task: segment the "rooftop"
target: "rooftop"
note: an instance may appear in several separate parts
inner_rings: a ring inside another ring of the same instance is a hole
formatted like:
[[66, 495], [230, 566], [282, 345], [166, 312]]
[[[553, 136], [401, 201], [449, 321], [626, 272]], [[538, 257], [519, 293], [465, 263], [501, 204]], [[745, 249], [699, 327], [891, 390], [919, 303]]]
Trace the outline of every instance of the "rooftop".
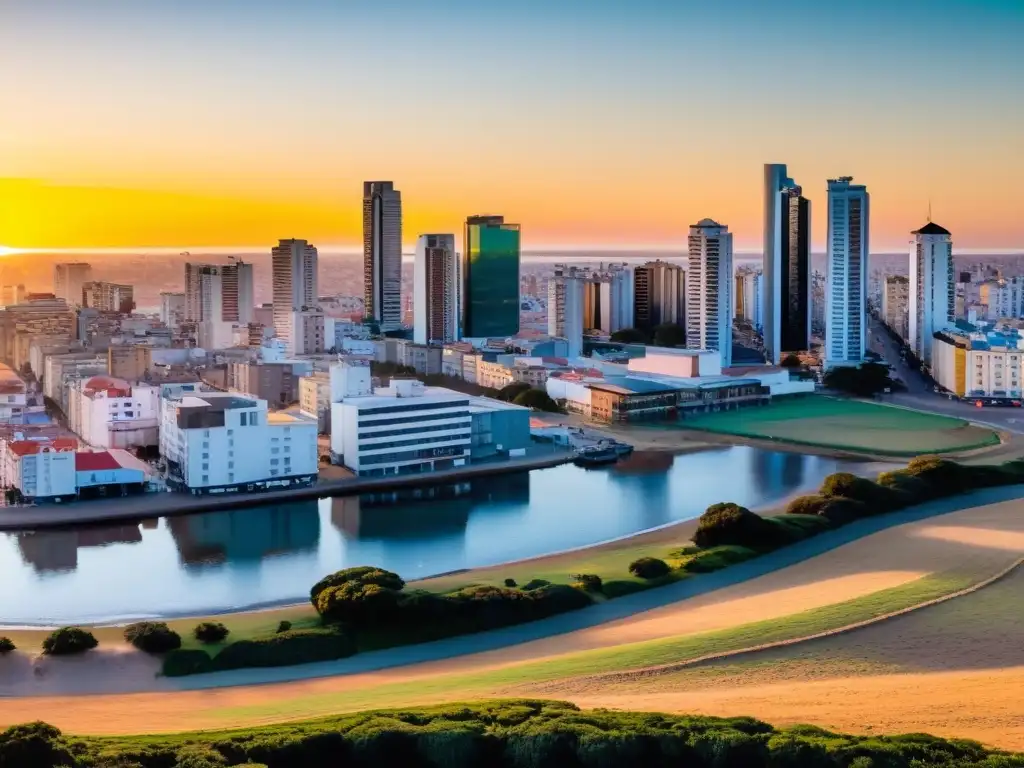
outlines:
[[17, 456], [37, 454], [45, 450], [58, 451], [72, 451], [78, 448], [78, 439], [71, 437], [45, 438], [14, 440], [8, 444], [9, 451]]
[[933, 222], [929, 221], [928, 223], [919, 229], [912, 232], [912, 234], [919, 235], [951, 235], [950, 231]]
[[99, 452], [77, 452], [75, 458], [75, 468], [77, 472], [90, 471], [115, 470], [122, 467], [109, 451], [101, 451]]

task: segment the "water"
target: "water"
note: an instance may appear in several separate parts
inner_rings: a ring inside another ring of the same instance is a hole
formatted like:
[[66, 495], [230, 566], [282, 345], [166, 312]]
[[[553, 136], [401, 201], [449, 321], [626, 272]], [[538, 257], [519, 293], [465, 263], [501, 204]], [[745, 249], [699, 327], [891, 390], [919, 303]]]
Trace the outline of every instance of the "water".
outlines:
[[635, 475], [612, 469], [586, 470], [569, 465], [433, 489], [433, 499], [384, 499], [372, 496], [335, 498], [105, 526], [4, 534], [0, 538], [0, 622], [10, 624], [60, 624], [157, 616], [192, 615], [306, 600], [309, 587], [324, 574], [350, 565], [382, 565], [408, 579], [581, 547], [698, 516], [711, 503], [730, 500], [749, 506], [768, 504], [797, 490], [814, 487], [840, 463], [832, 459], [735, 447], [674, 457], [662, 470]]

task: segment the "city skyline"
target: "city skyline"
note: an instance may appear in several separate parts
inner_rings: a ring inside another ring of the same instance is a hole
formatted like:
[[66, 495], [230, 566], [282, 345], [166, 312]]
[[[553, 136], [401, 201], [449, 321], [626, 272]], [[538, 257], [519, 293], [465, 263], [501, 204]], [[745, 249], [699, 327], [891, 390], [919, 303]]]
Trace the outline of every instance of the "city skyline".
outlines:
[[[1024, 119], [1024, 104], [1009, 97], [1024, 70], [1014, 45], [1024, 27], [1024, 7], [1012, 2], [927, 3], [914, 0], [843, 7], [794, 0], [787, 14], [748, 0], [731, 0], [720, 5], [644, 0], [629, 4], [567, 0], [556, 8], [528, 0], [511, 9], [452, 0], [427, 6], [403, 1], [390, 12], [322, 2], [121, 3], [5, 2], [0, 39], [0, 103], [14, 116], [0, 131], [0, 244], [9, 248], [65, 249], [240, 248], [293, 236], [353, 251], [360, 245], [362, 180], [388, 178], [403, 192], [403, 250], [410, 253], [419, 233], [457, 231], [467, 215], [499, 211], [523, 226], [524, 251], [560, 247], [685, 249], [688, 224], [706, 217], [729, 222], [737, 253], [757, 250], [761, 241], [761, 169], [765, 163], [785, 162], [817, 210], [825, 210], [827, 179], [851, 174], [873, 190], [872, 240], [880, 251], [903, 252], [928, 207], [954, 232], [962, 252], [1024, 248], [1024, 223], [1014, 214], [1016, 187], [1024, 167], [1014, 127]], [[773, 69], [762, 62], [782, 50], [791, 59], [782, 99]], [[425, 60], [416, 44], [424, 34], [467, 43], [441, 47]], [[381, 39], [389, 40], [389, 56], [376, 59], [373, 80], [358, 75]], [[292, 57], [267, 56], [284, 36], [305, 41]], [[824, 250], [824, 216], [813, 221], [812, 249]], [[428, 109], [442, 109], [452, 118], [435, 123], [416, 118]], [[697, 105], [719, 117], [713, 122], [691, 120]], [[838, 88], [833, 73], [839, 60], [852, 63]]]

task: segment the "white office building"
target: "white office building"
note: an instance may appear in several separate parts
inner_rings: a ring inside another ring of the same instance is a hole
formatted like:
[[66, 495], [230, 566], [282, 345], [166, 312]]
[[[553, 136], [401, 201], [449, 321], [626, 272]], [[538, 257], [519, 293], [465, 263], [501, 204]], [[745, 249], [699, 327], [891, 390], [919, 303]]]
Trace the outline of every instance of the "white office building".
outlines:
[[274, 329], [277, 336], [284, 342], [290, 353], [298, 355], [308, 336], [304, 311], [318, 309], [318, 253], [315, 247], [300, 239], [282, 239], [272, 250], [272, 296]]
[[414, 341], [418, 344], [441, 344], [455, 342], [458, 338], [459, 261], [455, 249], [455, 239], [453, 234], [427, 234], [419, 236], [415, 252], [413, 309], [414, 313]]
[[826, 368], [838, 365], [858, 365], [863, 361], [866, 349], [866, 320], [869, 242], [869, 196], [865, 186], [852, 184], [852, 177], [840, 177], [828, 181], [828, 201], [826, 302], [824, 364]]
[[1024, 277], [1015, 276], [1008, 279], [1000, 280], [998, 285], [989, 289], [989, 317], [998, 320], [1024, 317]]
[[366, 181], [363, 190], [364, 291], [365, 314], [378, 322], [384, 331], [400, 328], [402, 319], [401, 293], [402, 204], [400, 191], [395, 189], [392, 181]]
[[[207, 264], [185, 263], [185, 288], [181, 318], [197, 324], [197, 346], [211, 350], [227, 348], [233, 345], [235, 325], [245, 325], [253, 321], [254, 313], [253, 265], [240, 261], [233, 261], [228, 264]], [[172, 328], [179, 300], [176, 294], [161, 294], [161, 319]]]
[[67, 391], [68, 405], [67, 409], [68, 425], [85, 443], [94, 448], [118, 448], [125, 449], [158, 445], [159, 439], [159, 389], [155, 386], [137, 383], [132, 384], [122, 379], [104, 375], [99, 375], [74, 381]]
[[266, 400], [224, 392], [206, 392], [191, 394], [170, 392], [161, 401], [160, 451], [167, 463], [167, 481], [172, 488], [196, 494], [239, 492], [310, 485], [316, 481], [318, 472], [317, 425], [315, 420], [288, 413], [269, 413]]
[[923, 363], [930, 364], [932, 352], [932, 337], [935, 332], [948, 329], [954, 324], [956, 288], [950, 231], [930, 221], [924, 227], [913, 232], [915, 238], [910, 257], [910, 279], [909, 336], [913, 351]]
[[54, 264], [54, 275], [53, 279], [54, 295], [58, 298], [63, 298], [69, 307], [82, 306], [83, 302], [83, 286], [92, 280], [91, 265], [83, 262], [71, 262]]
[[429, 471], [466, 465], [469, 461], [471, 449], [470, 397], [444, 388], [427, 387], [420, 381], [409, 379], [392, 379], [390, 386], [373, 389], [371, 385], [369, 363], [357, 360], [336, 362], [331, 368], [331, 454], [333, 463], [344, 465], [360, 476], [378, 476]]
[[576, 267], [556, 265], [554, 275], [548, 282], [547, 314], [548, 336], [567, 339], [569, 347], [568, 357], [572, 358], [579, 357], [582, 353], [582, 343], [584, 327], [584, 300], [586, 292], [593, 283], [585, 271], [577, 271]]
[[686, 333], [687, 347], [691, 349], [716, 351], [720, 353], [723, 367], [731, 365], [733, 311], [731, 301], [733, 279], [732, 236], [727, 227], [707, 218], [690, 227], [688, 243], [689, 269], [686, 285]]

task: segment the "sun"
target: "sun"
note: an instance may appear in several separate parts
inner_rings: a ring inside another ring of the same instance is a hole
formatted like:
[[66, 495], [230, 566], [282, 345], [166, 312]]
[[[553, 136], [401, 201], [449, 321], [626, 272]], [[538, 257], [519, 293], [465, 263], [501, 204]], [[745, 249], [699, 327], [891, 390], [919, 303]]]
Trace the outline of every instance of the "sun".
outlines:
[[0, 245], [0, 257], [2, 257], [15, 254], [19, 252], [17, 249], [11, 248], [6, 246]]

